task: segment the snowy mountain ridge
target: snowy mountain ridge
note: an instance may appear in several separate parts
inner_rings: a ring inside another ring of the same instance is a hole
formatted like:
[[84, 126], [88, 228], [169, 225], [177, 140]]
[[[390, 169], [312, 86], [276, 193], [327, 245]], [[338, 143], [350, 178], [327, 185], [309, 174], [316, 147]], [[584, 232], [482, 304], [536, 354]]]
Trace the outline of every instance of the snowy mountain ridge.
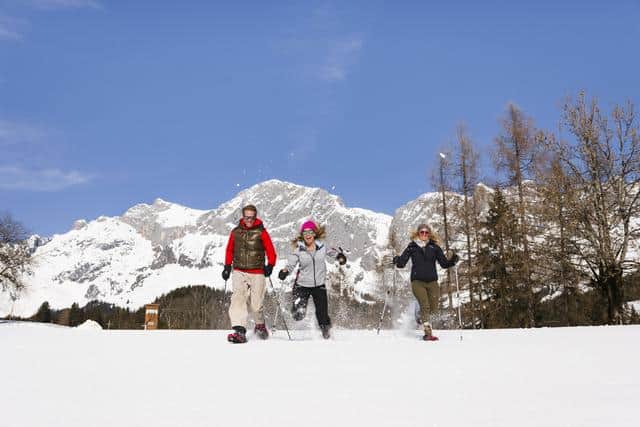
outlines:
[[[249, 203], [256, 205], [276, 248], [278, 259], [276, 270], [282, 267], [300, 224], [310, 218], [327, 227], [327, 245], [345, 248], [349, 261], [346, 267], [330, 264], [328, 272], [329, 290], [364, 300], [367, 294], [383, 298], [385, 279], [380, 272], [380, 258], [387, 253], [399, 253], [407, 244], [410, 232], [421, 222], [429, 223], [442, 236], [442, 194], [426, 193], [398, 208], [393, 217], [365, 209], [346, 207], [341, 198], [322, 189], [307, 187], [274, 179], [257, 184], [240, 192], [232, 199], [211, 210], [197, 210], [159, 199], [150, 204], [138, 204], [128, 209], [122, 216], [114, 217], [101, 216], [92, 221], [77, 220], [69, 232], [48, 238], [32, 236], [29, 240], [35, 263], [24, 279], [28, 287], [14, 302], [8, 293], [0, 293], [0, 316], [12, 315], [31, 316], [43, 301], [48, 301], [53, 308], [67, 307], [76, 302], [82, 305], [96, 299], [135, 309], [176, 288], [191, 285], [206, 285], [220, 289], [225, 285], [220, 277], [228, 235], [241, 216], [240, 208]], [[451, 247], [458, 251], [465, 247], [462, 236], [457, 234], [453, 212], [463, 201], [461, 194], [448, 192], [446, 196], [451, 210]], [[486, 214], [489, 200], [494, 190], [483, 184], [478, 184], [474, 194], [481, 217]], [[633, 242], [629, 250], [632, 255], [640, 252], [640, 242]], [[399, 272], [399, 280], [408, 280], [408, 269]], [[282, 285], [273, 275], [274, 286], [290, 286], [290, 282]], [[514, 189], [505, 189], [506, 197], [514, 197]]]
[[[0, 315], [31, 316], [42, 302], [48, 301], [52, 307], [67, 307], [76, 301], [81, 305], [96, 299], [131, 308], [137, 308], [178, 287], [203, 284], [221, 289], [225, 285], [220, 277], [228, 235], [240, 218], [242, 206], [251, 203], [258, 207], [258, 216], [263, 219], [278, 253], [278, 269], [282, 266], [300, 224], [309, 217], [328, 228], [327, 244], [334, 247], [340, 246], [348, 250], [349, 264], [342, 268], [346, 290], [356, 298], [363, 293], [374, 292], [379, 282], [375, 268], [381, 253], [386, 250], [391, 216], [363, 209], [347, 207], [339, 197], [319, 188], [312, 188], [275, 180], [269, 180], [242, 191], [236, 197], [211, 210], [196, 210], [157, 198], [152, 204], [137, 204], [118, 217], [101, 216], [92, 221], [78, 220], [67, 233], [53, 236], [49, 241], [33, 238], [34, 266], [25, 278], [28, 287], [15, 302], [6, 294], [0, 294]], [[336, 274], [338, 265], [331, 265], [328, 272]]]

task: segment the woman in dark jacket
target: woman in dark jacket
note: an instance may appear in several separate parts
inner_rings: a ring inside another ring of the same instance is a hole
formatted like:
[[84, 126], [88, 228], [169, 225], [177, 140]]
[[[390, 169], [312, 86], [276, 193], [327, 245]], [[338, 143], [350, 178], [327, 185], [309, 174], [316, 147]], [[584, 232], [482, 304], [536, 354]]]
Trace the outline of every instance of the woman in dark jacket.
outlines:
[[393, 263], [399, 268], [403, 268], [411, 258], [412, 262], [411, 283], [413, 293], [420, 305], [420, 316], [425, 330], [424, 340], [433, 341], [438, 339], [432, 332], [432, 326], [430, 322], [430, 315], [438, 311], [438, 303], [440, 295], [436, 267], [436, 260], [442, 268], [449, 268], [455, 265], [459, 258], [455, 253], [449, 261], [438, 244], [438, 239], [427, 224], [420, 224], [411, 235], [411, 241], [401, 255], [393, 258]]

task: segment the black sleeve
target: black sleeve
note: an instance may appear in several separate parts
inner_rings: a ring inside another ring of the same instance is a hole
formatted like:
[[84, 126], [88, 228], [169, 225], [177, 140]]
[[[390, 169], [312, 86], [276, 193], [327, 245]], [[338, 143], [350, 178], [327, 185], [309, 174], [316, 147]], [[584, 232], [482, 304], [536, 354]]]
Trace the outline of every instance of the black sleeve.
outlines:
[[448, 260], [444, 254], [443, 250], [438, 246], [434, 245], [436, 252], [436, 257], [439, 264], [442, 268], [449, 268], [454, 266], [455, 262]]
[[399, 268], [403, 268], [408, 262], [411, 256], [413, 251], [411, 247], [409, 245], [397, 259], [396, 266]]

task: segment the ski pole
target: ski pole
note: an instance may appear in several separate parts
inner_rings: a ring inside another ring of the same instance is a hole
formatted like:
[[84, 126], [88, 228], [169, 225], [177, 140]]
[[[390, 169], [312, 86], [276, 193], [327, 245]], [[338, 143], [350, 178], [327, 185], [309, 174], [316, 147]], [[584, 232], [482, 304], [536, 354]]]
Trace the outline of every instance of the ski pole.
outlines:
[[[379, 321], [377, 331], [377, 335], [380, 335], [379, 334], [384, 317], [386, 310], [388, 299], [391, 292], [391, 287], [395, 288], [395, 284], [396, 270], [394, 265], [393, 280], [393, 282], [392, 286], [387, 286], [387, 289], [384, 302], [382, 312]], [[383, 283], [385, 279], [385, 275], [383, 271]]]
[[292, 340], [287, 324], [285, 318], [283, 310], [281, 305], [277, 294], [273, 285], [272, 281], [270, 277], [268, 277], [270, 285], [274, 294], [278, 310], [278, 311], [282, 312], [282, 320], [286, 330], [289, 340]]
[[[222, 307], [223, 313], [227, 313], [228, 316], [227, 297], [226, 293], [227, 291], [227, 279], [225, 279], [224, 284], [224, 289], [222, 297]], [[223, 314], [223, 319], [225, 315], [226, 314]]]
[[454, 268], [456, 287], [456, 295], [458, 302], [458, 316], [459, 320], [460, 338], [461, 342], [463, 338], [462, 333], [462, 320], [461, 316], [462, 314], [461, 307], [461, 303], [459, 290], [458, 271], [458, 267], [456, 264]]
[[224, 283], [224, 289], [222, 298], [222, 302], [223, 308], [226, 308], [227, 300], [226, 296], [227, 288], [227, 280], [225, 280]]
[[274, 317], [273, 326], [272, 328], [274, 333], [277, 332], [277, 322], [279, 314], [279, 309], [280, 308], [276, 307], [276, 311]]
[[274, 317], [273, 327], [272, 328], [274, 333], [277, 332], [277, 323], [279, 312], [279, 310], [276, 310], [276, 313]]

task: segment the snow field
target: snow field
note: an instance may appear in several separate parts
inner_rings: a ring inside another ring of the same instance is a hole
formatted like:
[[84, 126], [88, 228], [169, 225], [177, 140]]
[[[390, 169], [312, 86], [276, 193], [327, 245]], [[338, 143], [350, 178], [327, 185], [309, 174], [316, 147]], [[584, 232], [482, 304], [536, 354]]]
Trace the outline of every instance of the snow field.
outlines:
[[3, 386], [0, 390], [4, 426], [143, 426], [446, 426], [490, 425], [495, 426], [627, 426], [637, 424], [637, 401], [640, 388], [638, 326], [505, 330], [465, 331], [461, 342], [459, 331], [438, 331], [441, 341], [433, 343], [421, 342], [419, 331], [382, 331], [379, 337], [372, 331], [336, 330], [332, 340], [322, 340], [318, 330], [291, 331], [296, 341], [289, 341], [281, 329], [267, 341], [258, 341], [249, 333], [249, 343], [238, 346], [225, 342], [226, 331], [94, 331], [25, 323], [0, 323], [0, 364], [3, 368]]

